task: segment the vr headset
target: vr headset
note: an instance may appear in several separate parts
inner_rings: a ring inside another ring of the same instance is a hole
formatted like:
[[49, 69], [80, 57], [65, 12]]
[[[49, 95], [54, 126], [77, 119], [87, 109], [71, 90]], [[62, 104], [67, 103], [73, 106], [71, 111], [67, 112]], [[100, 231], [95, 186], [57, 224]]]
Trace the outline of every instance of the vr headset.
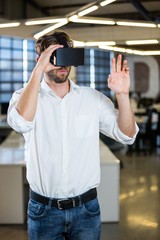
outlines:
[[57, 39], [59, 43], [63, 45], [65, 47], [57, 49], [55, 52], [53, 52], [50, 58], [50, 63], [51, 63], [56, 66], [74, 66], [76, 67], [80, 65], [84, 65], [84, 48], [73, 48], [69, 47], [65, 39], [63, 38], [59, 38], [61, 39]]

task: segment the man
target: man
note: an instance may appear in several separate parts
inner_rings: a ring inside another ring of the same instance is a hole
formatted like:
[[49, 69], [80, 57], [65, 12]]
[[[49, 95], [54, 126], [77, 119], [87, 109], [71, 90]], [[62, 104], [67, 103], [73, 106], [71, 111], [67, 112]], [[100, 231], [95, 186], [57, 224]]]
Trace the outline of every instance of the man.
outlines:
[[73, 240], [100, 240], [100, 211], [97, 196], [96, 188], [99, 184], [100, 180], [99, 139], [99, 131], [120, 142], [126, 144], [131, 144], [134, 142], [138, 129], [131, 109], [129, 97], [130, 79], [127, 61], [121, 63], [122, 59], [121, 55], [118, 56], [117, 63], [114, 58], [112, 61], [112, 72], [108, 79], [108, 85], [111, 90], [115, 92], [117, 98], [119, 110], [115, 109], [112, 102], [104, 95], [93, 89], [85, 87], [80, 87], [73, 83], [69, 78], [71, 67], [54, 66], [50, 61], [51, 54], [65, 45], [69, 47], [73, 47], [72, 41], [67, 34], [60, 32], [56, 32], [51, 35], [46, 35], [40, 38], [36, 44], [36, 51], [38, 55], [37, 63], [25, 88], [14, 93], [9, 105], [8, 116], [8, 122], [13, 129], [23, 134], [25, 141], [25, 158], [27, 170], [27, 178], [31, 189], [28, 210], [28, 229], [29, 239], [58, 240], [66, 239]]

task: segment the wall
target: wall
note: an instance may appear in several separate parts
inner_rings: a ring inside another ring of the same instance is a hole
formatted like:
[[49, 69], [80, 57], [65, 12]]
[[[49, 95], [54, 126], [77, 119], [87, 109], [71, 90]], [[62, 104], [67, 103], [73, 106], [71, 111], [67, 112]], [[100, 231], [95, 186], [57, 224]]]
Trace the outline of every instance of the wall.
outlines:
[[143, 56], [131, 55], [127, 55], [126, 58], [128, 62], [130, 68], [131, 80], [131, 90], [132, 92], [136, 91], [140, 92], [142, 97], [145, 97], [154, 98], [159, 94], [160, 90], [160, 56]]

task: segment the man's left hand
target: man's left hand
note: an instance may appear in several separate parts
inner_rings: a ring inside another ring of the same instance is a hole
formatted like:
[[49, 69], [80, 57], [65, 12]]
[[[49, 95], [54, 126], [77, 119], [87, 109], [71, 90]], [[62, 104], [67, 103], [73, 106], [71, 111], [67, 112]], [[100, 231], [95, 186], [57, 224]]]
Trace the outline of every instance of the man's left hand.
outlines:
[[129, 93], [130, 85], [130, 80], [129, 67], [127, 65], [127, 60], [124, 60], [122, 64], [122, 55], [118, 55], [117, 62], [115, 58], [112, 59], [112, 73], [109, 75], [108, 80], [108, 86], [114, 93], [118, 94], [122, 93], [123, 94], [127, 94]]

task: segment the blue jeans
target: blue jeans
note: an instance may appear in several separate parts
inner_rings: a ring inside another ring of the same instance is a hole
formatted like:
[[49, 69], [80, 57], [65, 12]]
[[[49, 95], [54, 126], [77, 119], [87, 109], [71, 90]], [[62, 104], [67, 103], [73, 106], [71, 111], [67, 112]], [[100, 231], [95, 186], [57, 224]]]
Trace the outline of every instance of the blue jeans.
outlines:
[[70, 240], [100, 240], [101, 225], [100, 216], [100, 210], [98, 200], [96, 197], [95, 199], [88, 202], [79, 206], [65, 210], [60, 210], [60, 209], [39, 203], [31, 199], [29, 200], [28, 211], [28, 232], [30, 240], [65, 240], [63, 239]]

